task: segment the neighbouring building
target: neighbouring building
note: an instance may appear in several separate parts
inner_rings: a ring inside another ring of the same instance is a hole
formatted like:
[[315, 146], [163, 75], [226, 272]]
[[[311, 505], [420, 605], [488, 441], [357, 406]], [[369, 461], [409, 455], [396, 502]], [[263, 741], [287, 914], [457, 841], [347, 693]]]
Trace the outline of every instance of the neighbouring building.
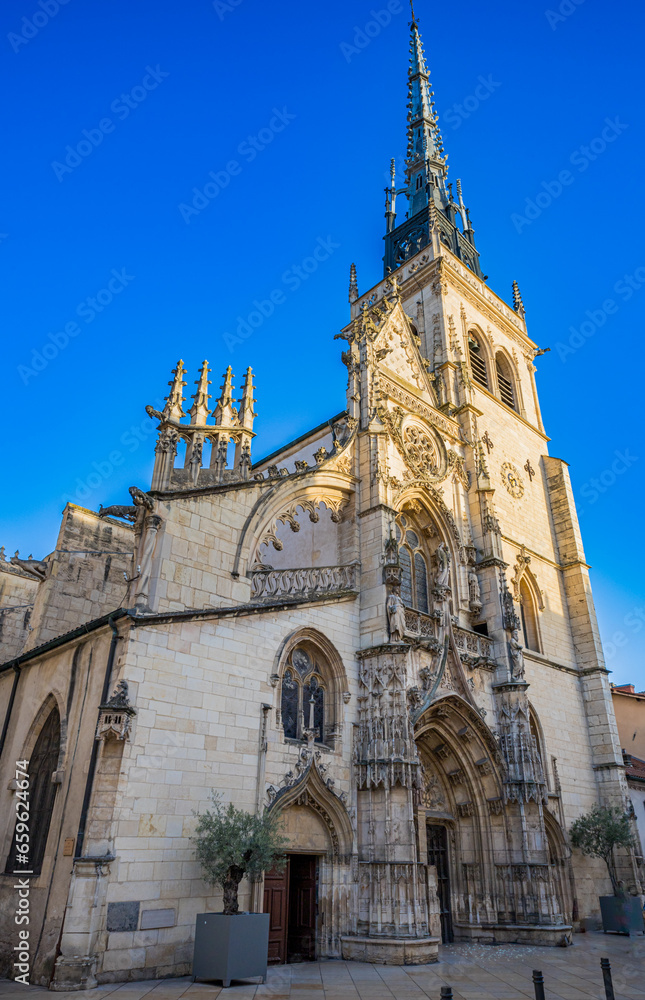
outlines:
[[[55, 551], [42, 560], [16, 558], [0, 567], [6, 649], [0, 680], [2, 706], [0, 935], [4, 973], [14, 977], [16, 879], [29, 870], [32, 980], [60, 990], [189, 972], [196, 913], [221, 906], [221, 896], [203, 882], [189, 837], [212, 788], [246, 810], [279, 810], [290, 842], [286, 872], [244, 887], [243, 905], [272, 912], [271, 961], [321, 957], [400, 963], [432, 962], [441, 940], [567, 944], [573, 927], [598, 915], [598, 894], [610, 890], [604, 866], [570, 850], [567, 829], [596, 802], [627, 803], [625, 772], [567, 464], [549, 454], [538, 403], [534, 359], [543, 353], [528, 334], [518, 285], [509, 306], [486, 285], [460, 183], [451, 187], [417, 22], [412, 20], [405, 180], [387, 191], [384, 277], [360, 294], [355, 268], [350, 269], [350, 320], [341, 333], [348, 382], [346, 409], [262, 461], [253, 461], [255, 389], [249, 368], [237, 401], [230, 367], [214, 400], [205, 361], [189, 403], [185, 402], [186, 368], [177, 363], [163, 411], [147, 407], [159, 430], [151, 489], [131, 488], [132, 503], [94, 512], [68, 503]], [[22, 855], [23, 779], [17, 760], [29, 771], [31, 844]], [[619, 859], [626, 886], [641, 891], [637, 857]], [[395, 207], [404, 193], [409, 207], [403, 218]]]
[[611, 691], [619, 738], [622, 748], [630, 799], [636, 819], [640, 842], [639, 846], [641, 857], [645, 846], [645, 691], [637, 692], [633, 684], [619, 685], [611, 684]]

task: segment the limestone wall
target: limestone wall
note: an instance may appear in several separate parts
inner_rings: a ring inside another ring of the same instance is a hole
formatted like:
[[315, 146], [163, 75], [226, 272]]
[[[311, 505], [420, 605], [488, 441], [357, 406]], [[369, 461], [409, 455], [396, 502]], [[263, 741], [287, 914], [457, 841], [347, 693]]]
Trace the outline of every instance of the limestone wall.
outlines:
[[[333, 751], [322, 747], [321, 755], [337, 791], [350, 794], [351, 736], [357, 686], [354, 652], [358, 639], [357, 605], [347, 598], [337, 603], [314, 605], [279, 616], [273, 613], [136, 628], [131, 634], [126, 662], [122, 667], [137, 714], [130, 744], [125, 745], [118, 792], [118, 806], [109, 846], [119, 859], [112, 865], [105, 903], [136, 902], [140, 912], [158, 909], [173, 911], [173, 925], [153, 930], [115, 931], [108, 934], [97, 974], [99, 981], [137, 977], [137, 969], [145, 969], [147, 977], [188, 973], [196, 913], [221, 907], [221, 893], [211, 892], [202, 880], [189, 837], [195, 825], [193, 810], [207, 809], [211, 788], [241, 808], [255, 811], [258, 800], [265, 806], [267, 785], [280, 786], [288, 771], [296, 769], [302, 745], [284, 742], [277, 715], [279, 691], [271, 682], [284, 641], [299, 628], [319, 629], [340, 653], [347, 675], [348, 705], [342, 700], [341, 737]], [[263, 703], [274, 706], [269, 714], [265, 773], [257, 787], [260, 763], [260, 730]], [[240, 901], [245, 908], [250, 904], [250, 887], [244, 882]], [[88, 851], [108, 846], [99, 838], [88, 843]]]
[[130, 524], [109, 518], [102, 519], [94, 512], [69, 503], [65, 509], [55, 551], [48, 558], [49, 567], [45, 581], [39, 586], [31, 622], [32, 629], [25, 647], [30, 649], [122, 606], [127, 590], [126, 578], [132, 574], [133, 531]]
[[22, 572], [9, 563], [0, 561], [0, 662], [5, 662], [16, 656], [21, 652], [28, 634], [28, 628], [39, 583], [37, 579]]
[[[0, 895], [0, 975], [10, 974], [11, 949], [16, 942], [13, 918], [16, 900], [13, 876], [3, 874], [15, 823], [15, 793], [9, 786], [15, 775], [15, 760], [30, 756], [41, 728], [54, 704], [58, 707], [61, 720], [61, 749], [56, 777], [57, 789], [41, 875], [30, 881], [31, 939], [34, 948], [40, 940], [37, 952], [32, 951], [32, 984], [47, 985], [52, 972], [66, 904], [75, 845], [111, 635], [108, 628], [23, 664], [7, 737], [6, 751], [0, 762]], [[0, 704], [7, 705], [14, 671], [0, 672]], [[45, 910], [47, 918], [43, 929]]]

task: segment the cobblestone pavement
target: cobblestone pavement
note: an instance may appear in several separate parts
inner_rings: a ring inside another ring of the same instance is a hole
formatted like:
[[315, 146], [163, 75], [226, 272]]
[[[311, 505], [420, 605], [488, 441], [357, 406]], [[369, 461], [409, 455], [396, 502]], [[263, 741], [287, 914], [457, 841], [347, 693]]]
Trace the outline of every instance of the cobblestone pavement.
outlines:
[[[422, 1000], [427, 997], [439, 1000], [441, 986], [452, 985], [455, 1000], [507, 1000], [533, 998], [532, 969], [543, 971], [547, 1000], [605, 1000], [599, 958], [608, 957], [611, 963], [616, 1000], [645, 1000], [645, 938], [641, 936], [630, 938], [590, 933], [575, 935], [575, 947], [567, 949], [513, 945], [488, 946], [469, 944], [456, 944], [440, 948], [440, 961], [432, 965], [400, 967], [329, 961], [270, 968], [266, 985], [248, 982], [236, 984], [227, 989], [208, 983], [193, 983], [189, 977], [105, 985], [88, 993], [48, 993], [60, 999], [117, 1000], [207, 1000], [234, 998], [238, 1000], [378, 1000]], [[4, 1000], [15, 1000], [28, 994], [45, 995], [44, 988], [22, 986], [3, 979], [0, 983], [0, 997]]]

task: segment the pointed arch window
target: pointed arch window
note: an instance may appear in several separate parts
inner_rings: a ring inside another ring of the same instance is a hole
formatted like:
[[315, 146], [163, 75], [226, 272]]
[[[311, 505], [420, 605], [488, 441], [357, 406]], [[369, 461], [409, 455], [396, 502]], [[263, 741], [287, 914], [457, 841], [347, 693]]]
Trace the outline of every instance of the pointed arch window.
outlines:
[[292, 651], [282, 678], [280, 714], [284, 733], [286, 739], [300, 740], [304, 738], [306, 729], [314, 732], [314, 742], [323, 744], [327, 742], [326, 719], [326, 710], [327, 690], [322, 671], [310, 651], [299, 645]]
[[[27, 811], [19, 809], [5, 872], [13, 872], [18, 867], [27, 870], [35, 876], [40, 874], [42, 867], [56, 794], [57, 786], [53, 781], [53, 774], [58, 768], [60, 745], [60, 717], [58, 708], [54, 707], [47, 717], [38, 737], [29, 761], [28, 819], [25, 823], [23, 816]], [[28, 855], [18, 851], [18, 847], [25, 843], [29, 844]], [[20, 866], [15, 864], [17, 855], [22, 859]], [[25, 832], [28, 832], [29, 840], [25, 840]]]
[[469, 332], [468, 339], [469, 357], [473, 379], [485, 388], [489, 389], [488, 372], [485, 357], [478, 339], [472, 332]]
[[533, 596], [526, 581], [523, 578], [520, 582], [520, 614], [525, 647], [535, 651], [540, 652], [539, 632], [538, 631], [537, 618]]
[[422, 551], [420, 538], [410, 521], [404, 514], [398, 518], [396, 525], [397, 540], [399, 544], [399, 561], [402, 573], [401, 586], [401, 597], [405, 605], [427, 614], [429, 613], [427, 564], [425, 556]]
[[496, 356], [496, 371], [501, 401], [514, 410], [516, 410], [516, 403], [513, 374], [509, 363], [506, 357], [500, 351]]

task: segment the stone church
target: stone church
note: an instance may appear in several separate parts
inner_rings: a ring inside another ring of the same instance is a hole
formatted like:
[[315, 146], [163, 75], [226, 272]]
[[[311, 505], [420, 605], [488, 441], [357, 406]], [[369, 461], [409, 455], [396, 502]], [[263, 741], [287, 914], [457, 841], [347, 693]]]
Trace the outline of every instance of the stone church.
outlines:
[[[436, 961], [440, 942], [569, 944], [572, 931], [598, 914], [598, 894], [611, 891], [604, 867], [571, 850], [566, 830], [595, 803], [626, 802], [624, 769], [567, 463], [550, 455], [539, 408], [534, 361], [543, 352], [529, 337], [517, 283], [510, 306], [487, 286], [459, 180], [453, 194], [417, 21], [412, 15], [405, 178], [387, 190], [384, 277], [362, 294], [351, 266], [349, 322], [338, 335], [347, 372], [346, 409], [261, 461], [255, 460], [255, 386], [250, 367], [236, 390], [229, 367], [215, 396], [207, 361], [198, 369], [195, 394], [186, 398], [187, 369], [177, 362], [163, 410], [146, 407], [158, 428], [153, 483], [131, 488], [131, 503], [93, 511], [69, 503], [54, 551], [44, 559], [0, 559], [2, 749], [0, 787], [2, 973], [15, 978], [17, 884], [29, 885], [31, 981], [60, 990], [89, 988], [100, 983], [189, 973], [196, 913], [221, 908], [221, 895], [202, 880], [190, 837], [212, 789], [250, 812], [278, 811], [289, 843], [285, 873], [243, 886], [242, 906], [271, 913], [270, 961], [278, 963], [330, 957], [400, 964]], [[639, 858], [620, 858], [625, 885], [640, 892]]]

